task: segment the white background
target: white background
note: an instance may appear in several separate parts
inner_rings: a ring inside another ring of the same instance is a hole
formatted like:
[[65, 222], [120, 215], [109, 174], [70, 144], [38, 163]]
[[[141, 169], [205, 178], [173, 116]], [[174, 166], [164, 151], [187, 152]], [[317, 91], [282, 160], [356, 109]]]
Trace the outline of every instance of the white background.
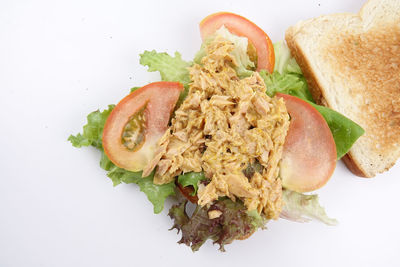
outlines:
[[249, 239], [226, 246], [227, 252], [222, 254], [209, 241], [195, 254], [187, 246], [175, 244], [179, 239], [175, 231], [168, 231], [173, 222], [166, 216], [170, 201], [162, 214], [154, 216], [151, 204], [135, 185], [120, 185], [114, 188], [99, 165], [99, 153], [91, 148], [75, 149], [66, 140], [70, 134], [80, 132], [89, 112], [117, 102], [128, 93], [130, 87], [143, 85], [159, 79], [158, 73], [146, 73], [146, 68], [139, 65], [139, 54], [145, 50], [181, 52], [184, 59], [191, 60], [200, 45], [198, 24], [203, 17], [217, 11], [229, 11], [238, 13], [252, 20], [267, 32], [274, 42], [283, 39], [285, 29], [299, 20], [335, 12], [357, 12], [362, 5], [362, 0], [256, 1], [132, 1], [1, 1], [0, 6], [0, 161], [0, 266], [254, 266], [400, 266], [400, 211], [400, 165], [395, 166], [388, 172], [373, 179], [364, 179], [354, 176], [339, 162], [334, 175], [328, 184], [317, 192], [329, 215], [341, 221], [337, 227], [331, 227], [315, 222], [301, 224], [280, 220], [269, 223], [268, 230], [258, 232]]

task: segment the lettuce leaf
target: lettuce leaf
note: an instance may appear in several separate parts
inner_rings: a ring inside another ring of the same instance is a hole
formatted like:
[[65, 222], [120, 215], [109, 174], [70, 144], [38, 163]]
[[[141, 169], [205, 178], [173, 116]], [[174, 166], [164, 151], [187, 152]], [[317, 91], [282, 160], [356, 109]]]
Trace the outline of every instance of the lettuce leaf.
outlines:
[[300, 68], [295, 59], [291, 57], [290, 50], [284, 42], [279, 42], [274, 44], [275, 57], [275, 61], [274, 72], [271, 74], [264, 70], [260, 71], [260, 75], [263, 79], [267, 88], [266, 93], [271, 97], [275, 95], [278, 92], [295, 96], [309, 101], [314, 102], [310, 92], [308, 89], [307, 83], [302, 73]]
[[[213, 240], [215, 244], [219, 244], [221, 251], [225, 251], [223, 247], [237, 239], [250, 235], [260, 227], [264, 227], [267, 221], [264, 217], [259, 215], [256, 211], [248, 212], [243, 204], [239, 201], [233, 202], [228, 198], [224, 198], [217, 201], [209, 207], [203, 207], [197, 206], [191, 217], [189, 217], [185, 210], [187, 200], [176, 205], [172, 206], [169, 212], [169, 216], [174, 220], [174, 224], [172, 228], [182, 232], [182, 239], [177, 243], [182, 243], [190, 246], [193, 251], [197, 251], [207, 239]], [[213, 219], [209, 219], [208, 214], [212, 210], [217, 210], [223, 213], [217, 218]]]
[[130, 89], [130, 93], [131, 93], [141, 88], [142, 87], [133, 87]]
[[148, 199], [154, 206], [153, 210], [156, 214], [160, 213], [163, 209], [165, 200], [168, 196], [175, 195], [175, 185], [173, 182], [166, 184], [161, 185], [157, 185], [153, 183], [154, 173], [153, 173], [146, 177], [142, 178], [142, 172], [131, 172], [118, 167], [113, 164], [108, 158], [103, 151], [100, 163], [100, 166], [107, 171], [108, 171], [107, 176], [113, 181], [113, 185], [116, 186], [122, 182], [126, 184], [134, 183], [138, 185], [141, 191], [145, 193]]
[[280, 215], [280, 217], [285, 219], [290, 220], [297, 222], [307, 222], [311, 219], [315, 219], [320, 221], [328, 225], [337, 225], [337, 220], [332, 218], [328, 217], [323, 207], [319, 204], [319, 200], [317, 195], [307, 195], [288, 190], [283, 190], [283, 196], [284, 206]]
[[247, 52], [248, 44], [248, 39], [245, 37], [240, 37], [231, 33], [227, 30], [225, 26], [223, 26], [216, 31], [215, 35], [218, 35], [231, 42], [234, 44], [234, 48], [231, 53], [236, 60], [237, 64], [236, 71], [239, 77], [242, 78], [250, 76], [255, 68], [255, 64], [251, 61], [249, 56]]
[[188, 68], [193, 63], [182, 60], [181, 53], [175, 52], [175, 58], [166, 53], [159, 53], [154, 50], [152, 51], [144, 51], [144, 53], [140, 55], [140, 64], [144, 66], [148, 66], [148, 71], [151, 72], [158, 71], [160, 74], [163, 81], [174, 81], [179, 82], [186, 86], [190, 83], [190, 77]]
[[68, 139], [74, 147], [78, 147], [79, 148], [83, 146], [93, 146], [99, 149], [102, 149], [102, 139], [101, 141], [104, 125], [108, 117], [115, 105], [109, 105], [108, 108], [101, 112], [98, 110], [90, 113], [87, 117], [87, 124], [83, 126], [83, 134], [79, 133], [75, 136], [71, 134]]
[[192, 191], [192, 196], [197, 195], [198, 185], [199, 182], [206, 179], [206, 178], [203, 172], [190, 172], [178, 176], [178, 183], [182, 185], [183, 187], [192, 186], [194, 189], [193, 193]]
[[137, 184], [142, 192], [145, 193], [148, 199], [153, 205], [153, 212], [156, 214], [160, 213], [163, 210], [164, 206], [165, 199], [169, 196], [175, 195], [175, 186], [174, 182], [169, 183], [167, 184], [157, 185], [153, 183], [154, 173], [146, 177], [142, 178], [142, 172], [132, 172], [113, 166], [113, 168], [108, 172], [107, 176], [113, 180], [114, 185], [118, 184], [122, 182], [127, 183], [125, 184], [133, 183]]
[[338, 160], [346, 154], [357, 139], [365, 133], [364, 129], [354, 122], [348, 118], [337, 112], [329, 108], [322, 106], [309, 102], [312, 106], [316, 108], [321, 115], [323, 116], [329, 127], [331, 131], [336, 145], [337, 157]]
[[181, 94], [177, 104], [177, 108], [181, 104], [186, 97], [188, 93], [188, 88], [191, 81], [189, 72], [188, 67], [192, 66], [192, 62], [183, 61], [179, 52], [175, 52], [175, 58], [164, 52], [159, 53], [154, 50], [150, 51], [144, 51], [143, 54], [140, 54], [140, 64], [144, 66], [148, 66], [148, 71], [151, 72], [157, 71], [160, 73], [162, 81], [173, 81], [182, 83], [184, 85], [185, 89]]
[[[114, 187], [122, 182], [127, 184], [134, 183], [138, 185], [141, 191], [145, 193], [148, 199], [154, 205], [154, 213], [160, 213], [163, 209], [165, 200], [168, 196], [175, 195], [175, 183], [171, 183], [160, 185], [153, 184], [153, 178], [154, 174], [149, 175], [148, 177], [142, 178], [142, 172], [131, 172], [120, 168], [113, 164], [104, 152], [102, 145], [102, 134], [105, 122], [115, 105], [109, 105], [107, 109], [102, 112], [98, 110], [91, 113], [87, 116], [87, 124], [83, 128], [83, 134], [79, 133], [75, 136], [71, 135], [68, 139], [74, 147], [93, 146], [101, 151], [100, 167], [107, 171], [107, 176], [112, 180]], [[130, 90], [133, 91], [139, 87], [135, 87]]]
[[276, 71], [271, 74], [265, 70], [261, 70], [259, 74], [263, 79], [267, 89], [266, 93], [271, 97], [275, 95], [278, 92], [295, 96], [308, 101], [313, 101], [312, 95], [308, 89], [307, 83], [303, 75], [295, 73], [288, 73], [282, 74]]
[[249, 56], [247, 52], [248, 46], [248, 39], [245, 37], [240, 37], [231, 33], [225, 26], [223, 26], [217, 30], [214, 35], [210, 36], [202, 45], [200, 49], [197, 53], [194, 60], [195, 63], [200, 64], [202, 59], [206, 54], [205, 48], [216, 36], [220, 36], [234, 44], [234, 48], [232, 52], [231, 51], [232, 56], [236, 59], [237, 65], [235, 69], [237, 74], [240, 78], [244, 78], [250, 76], [254, 72], [255, 68], [255, 64], [251, 61]]
[[281, 74], [293, 73], [302, 75], [302, 72], [299, 65], [297, 64], [296, 60], [292, 57], [289, 49], [286, 44], [282, 41], [281, 41], [274, 44], [275, 60], [274, 71], [275, 71]]

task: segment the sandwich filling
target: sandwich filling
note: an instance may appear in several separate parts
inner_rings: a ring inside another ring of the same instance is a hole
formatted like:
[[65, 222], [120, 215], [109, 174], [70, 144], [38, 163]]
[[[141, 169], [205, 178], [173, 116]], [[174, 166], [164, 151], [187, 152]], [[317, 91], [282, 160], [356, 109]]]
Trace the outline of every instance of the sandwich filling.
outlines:
[[240, 199], [248, 210], [254, 210], [268, 218], [278, 219], [282, 207], [282, 188], [281, 181], [278, 175], [284, 142], [289, 126], [289, 117], [283, 100], [267, 96], [264, 82], [257, 72], [253, 72], [251, 76], [241, 79], [237, 76], [236, 70], [238, 63], [232, 52], [235, 48], [234, 44], [221, 36], [217, 36], [205, 48], [206, 54], [202, 59], [200, 64], [194, 64], [190, 69], [190, 75], [192, 82], [189, 88], [188, 96], [176, 111], [169, 128], [159, 142], [159, 147], [155, 157], [144, 170], [143, 175], [147, 175], [157, 166], [154, 178], [154, 184], [164, 184], [174, 181], [175, 177], [183, 173], [194, 172], [204, 172], [207, 181], [199, 183], [198, 202], [200, 206], [209, 206], [220, 197], [227, 197], [234, 201]]

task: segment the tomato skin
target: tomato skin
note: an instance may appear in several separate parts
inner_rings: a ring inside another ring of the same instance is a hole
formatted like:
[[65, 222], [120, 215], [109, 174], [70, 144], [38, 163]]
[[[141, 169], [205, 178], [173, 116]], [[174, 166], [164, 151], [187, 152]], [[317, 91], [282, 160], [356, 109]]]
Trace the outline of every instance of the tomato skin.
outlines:
[[296, 97], [279, 93], [275, 94], [284, 99], [287, 109], [291, 119], [283, 150], [280, 175], [281, 175], [283, 187], [298, 192], [307, 192], [315, 190], [326, 184], [332, 175], [335, 168], [337, 159], [336, 150], [336, 146], [331, 132], [326, 122], [322, 116], [316, 109], [306, 102]]
[[190, 186], [184, 187], [179, 183], [177, 182], [174, 184], [176, 184], [179, 190], [186, 199], [187, 199], [194, 204], [197, 204], [198, 200], [197, 194], [193, 196], [192, 194], [194, 191], [193, 187]]
[[[183, 89], [183, 85], [176, 82], [156, 82], [147, 85], [135, 91], [124, 98], [118, 103], [110, 114], [106, 122], [103, 132], [102, 140], [105, 153], [112, 162], [119, 167], [131, 171], [141, 171], [154, 156], [157, 142], [167, 130], [169, 119], [181, 92]], [[145, 126], [144, 142], [138, 150], [128, 150], [122, 143], [122, 136], [125, 126], [133, 115], [144, 108]]]
[[249, 42], [251, 42], [256, 49], [257, 53], [257, 71], [264, 69], [271, 73], [273, 72], [275, 61], [275, 57], [273, 45], [268, 35], [260, 28], [252, 22], [245, 18], [236, 14], [227, 12], [220, 12], [209, 15], [200, 22], [200, 30], [202, 39], [204, 40], [211, 35], [223, 25], [232, 33], [236, 35], [248, 38]]

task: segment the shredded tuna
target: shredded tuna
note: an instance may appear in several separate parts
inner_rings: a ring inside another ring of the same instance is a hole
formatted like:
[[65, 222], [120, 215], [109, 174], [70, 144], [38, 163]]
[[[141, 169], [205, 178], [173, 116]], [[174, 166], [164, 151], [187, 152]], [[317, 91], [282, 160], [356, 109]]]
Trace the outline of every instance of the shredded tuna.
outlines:
[[[155, 162], [146, 169], [148, 174], [156, 164], [158, 166], [153, 181], [159, 185], [173, 181], [177, 175], [192, 171], [197, 172], [204, 171], [205, 175], [211, 181], [206, 185], [200, 184], [198, 192], [198, 204], [202, 206], [209, 205], [218, 198], [225, 196], [230, 198], [234, 201], [238, 198], [242, 200], [248, 210], [256, 210], [265, 214], [267, 218], [278, 218], [282, 207], [282, 190], [281, 181], [278, 175], [283, 146], [289, 125], [289, 118], [283, 99], [271, 98], [265, 94], [266, 88], [260, 76], [255, 71], [252, 76], [240, 80], [237, 76], [234, 67], [236, 63], [230, 53], [233, 49], [233, 44], [218, 37], [207, 46], [207, 55], [202, 60], [202, 65], [196, 64], [190, 68], [191, 82], [188, 96], [176, 112], [170, 127], [159, 143], [160, 147]], [[255, 161], [259, 162], [263, 168], [261, 172], [256, 172], [249, 178], [244, 175], [244, 170]]]

